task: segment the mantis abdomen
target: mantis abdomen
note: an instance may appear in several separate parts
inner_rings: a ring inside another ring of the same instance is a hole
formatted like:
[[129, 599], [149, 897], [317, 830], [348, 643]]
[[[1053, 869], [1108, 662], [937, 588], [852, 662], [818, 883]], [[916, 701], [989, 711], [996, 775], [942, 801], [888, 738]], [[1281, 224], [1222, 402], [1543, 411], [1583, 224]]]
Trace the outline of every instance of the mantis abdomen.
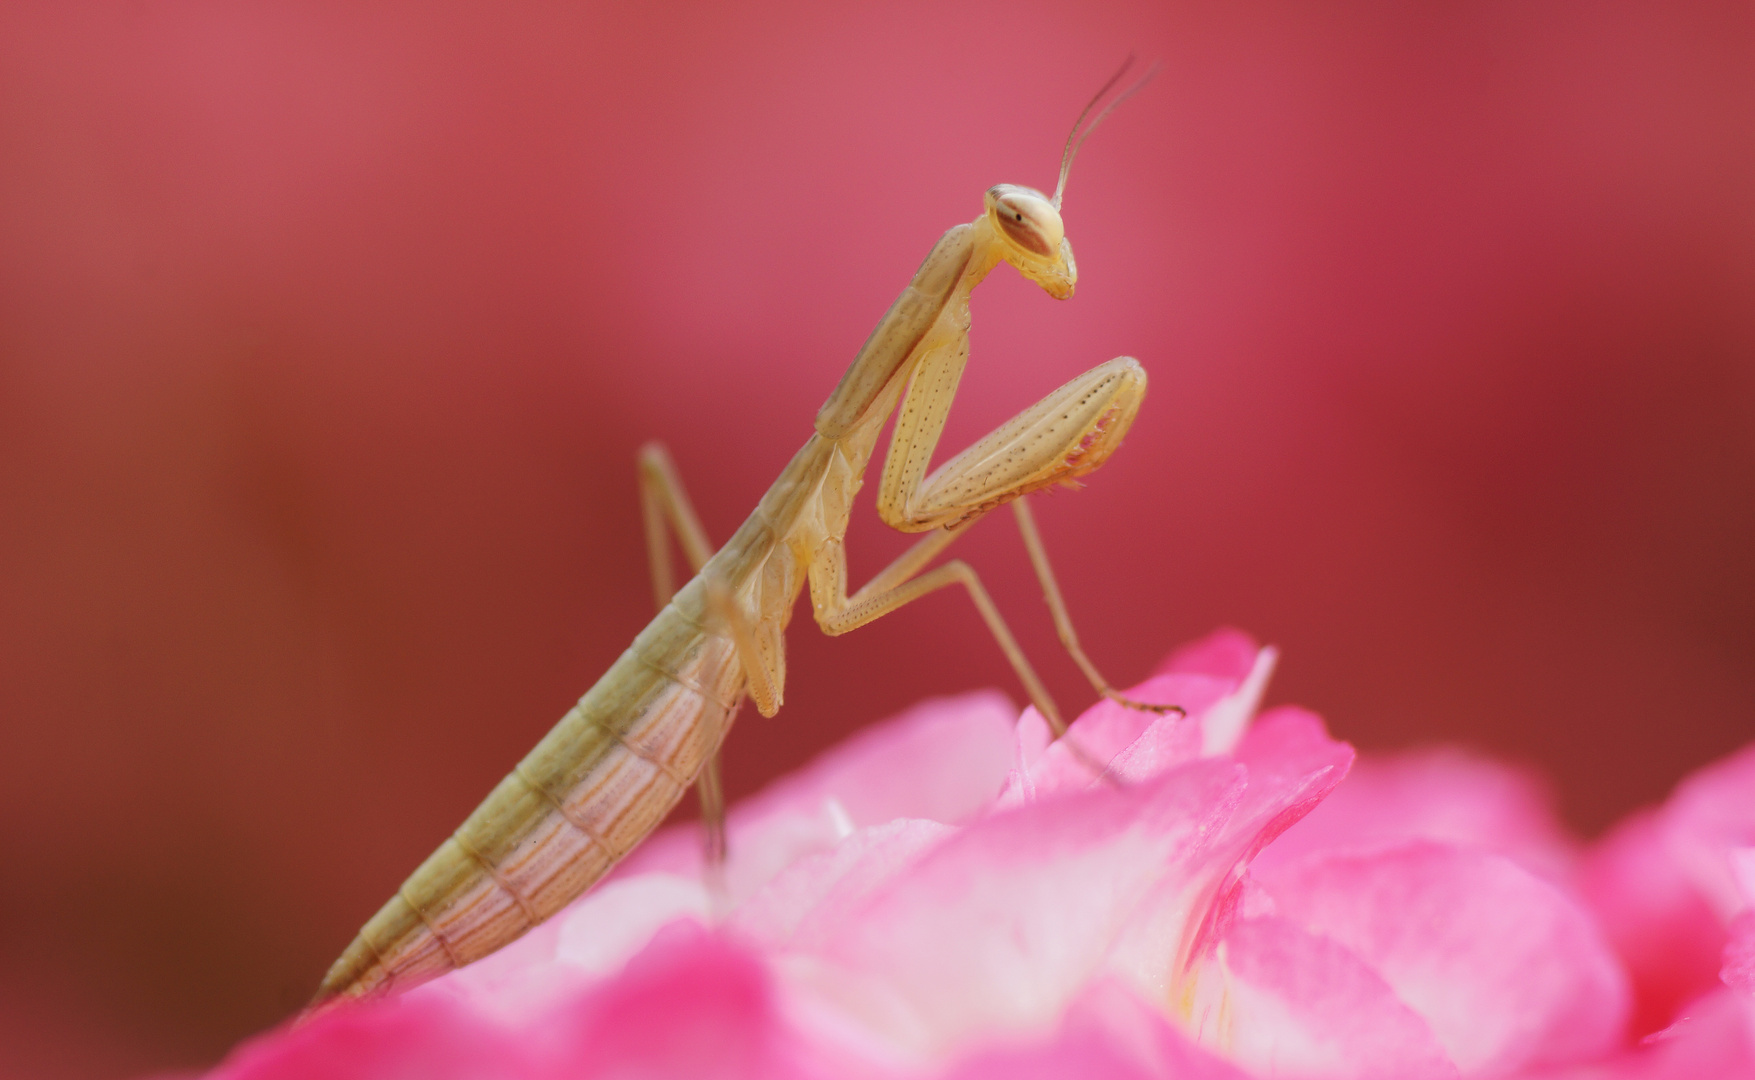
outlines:
[[663, 610], [612, 667], [372, 918], [326, 975], [318, 994], [319, 999], [405, 989], [490, 954], [545, 920], [594, 883], [662, 821], [721, 743], [744, 692], [744, 676], [731, 639], [706, 629], [704, 589], [696, 578]]

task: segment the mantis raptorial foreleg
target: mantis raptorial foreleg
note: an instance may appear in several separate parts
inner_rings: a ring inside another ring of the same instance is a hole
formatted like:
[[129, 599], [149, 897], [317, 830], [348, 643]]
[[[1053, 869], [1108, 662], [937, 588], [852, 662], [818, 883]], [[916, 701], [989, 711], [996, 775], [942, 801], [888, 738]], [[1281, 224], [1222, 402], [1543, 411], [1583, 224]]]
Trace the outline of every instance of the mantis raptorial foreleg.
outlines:
[[[903, 400], [880, 486], [877, 509], [887, 524], [905, 531], [934, 530], [852, 596], [846, 593], [846, 553], [838, 537], [824, 544], [809, 567], [813, 605], [819, 626], [830, 635], [843, 633], [952, 583], [964, 585], [1037, 707], [1059, 735], [1065, 724], [973, 570], [959, 559], [921, 574], [929, 561], [988, 509], [1077, 475], [1087, 455], [1105, 456], [1113, 447], [1105, 444], [1128, 426], [1145, 389], [1144, 371], [1130, 358], [1120, 358], [1091, 370], [1039, 401], [923, 479], [925, 470], [946, 419], [967, 354], [967, 335], [959, 333], [922, 358]], [[1048, 564], [1025, 510], [1019, 521], [1062, 641], [1101, 692], [1117, 697], [1081, 652]]]
[[[668, 532], [673, 529], [692, 570], [698, 573], [710, 558], [713, 550], [665, 446], [656, 440], [640, 447], [637, 468], [650, 571], [656, 606], [661, 611], [675, 593]], [[695, 783], [695, 788], [705, 836], [705, 857], [709, 867], [717, 867], [725, 858], [724, 807], [718, 749], [707, 758]]]

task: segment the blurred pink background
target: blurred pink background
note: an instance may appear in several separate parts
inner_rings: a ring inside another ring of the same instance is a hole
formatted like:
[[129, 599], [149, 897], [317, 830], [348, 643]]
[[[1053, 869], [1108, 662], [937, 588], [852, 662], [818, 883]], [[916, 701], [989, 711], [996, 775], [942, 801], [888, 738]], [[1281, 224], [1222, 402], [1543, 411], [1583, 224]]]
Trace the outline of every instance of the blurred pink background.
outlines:
[[[408, 5], [7, 4], [0, 17], [0, 1076], [99, 1077], [202, 1063], [296, 1008], [355, 929], [614, 658], [649, 615], [632, 455], [642, 439], [667, 439], [714, 538], [726, 538], [800, 442], [845, 364], [941, 230], [975, 216], [991, 183], [1052, 184], [1062, 138], [1081, 104], [1130, 50], [1166, 68], [1086, 145], [1065, 208], [1082, 275], [1077, 299], [1059, 305], [1003, 269], [976, 295], [973, 357], [943, 448], [959, 448], [1077, 372], [1122, 352], [1142, 358], [1153, 388], [1126, 448], [1082, 491], [1036, 502], [1085, 644], [1116, 681], [1131, 682], [1178, 642], [1233, 623], [1285, 649], [1272, 700], [1307, 703], [1364, 749], [1455, 739], [1544, 768], [1568, 820], [1586, 835], [1755, 733], [1755, 13], [1747, 2], [1518, 3], [927, 4], [835, 13], [821, 6]], [[995, 684], [1022, 698], [966, 600], [945, 594], [840, 640], [795, 621], [786, 709], [772, 721], [746, 710], [727, 753], [734, 796], [915, 699]], [[1005, 514], [962, 545], [1067, 707], [1090, 696], [1058, 647]], [[859, 578], [906, 543], [874, 521], [867, 495], [849, 542]]]

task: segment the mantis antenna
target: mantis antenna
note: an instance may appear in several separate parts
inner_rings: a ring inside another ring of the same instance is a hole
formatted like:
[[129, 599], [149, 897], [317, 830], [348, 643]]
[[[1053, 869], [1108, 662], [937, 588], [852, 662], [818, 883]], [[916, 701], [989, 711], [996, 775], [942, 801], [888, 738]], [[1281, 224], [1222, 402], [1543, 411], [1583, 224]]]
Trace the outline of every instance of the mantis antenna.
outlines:
[[1086, 117], [1122, 78], [1134, 63], [1135, 57], [1130, 54], [1121, 66], [1098, 91], [1080, 114], [1069, 134], [1064, 152], [1057, 185], [1051, 201], [1053, 208], [1059, 210], [1072, 163], [1084, 140], [1116, 107], [1143, 88], [1156, 76], [1162, 65], [1155, 61], [1137, 81], [1123, 91], [1085, 126]]

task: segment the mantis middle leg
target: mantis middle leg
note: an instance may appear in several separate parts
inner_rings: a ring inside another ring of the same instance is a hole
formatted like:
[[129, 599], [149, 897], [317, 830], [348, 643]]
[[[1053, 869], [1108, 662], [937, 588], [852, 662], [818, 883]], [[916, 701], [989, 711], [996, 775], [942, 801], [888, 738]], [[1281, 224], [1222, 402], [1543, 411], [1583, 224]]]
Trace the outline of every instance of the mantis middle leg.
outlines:
[[1100, 695], [1128, 707], [1166, 714], [1172, 712], [1186, 716], [1186, 711], [1181, 706], [1140, 702], [1122, 695], [1111, 686], [1085, 654], [1081, 646], [1035, 523], [1027, 498], [1021, 497], [1012, 502], [1015, 519], [1061, 643], [1094, 688]]
[[1058, 708], [1033, 669], [974, 570], [962, 560], [953, 560], [923, 574], [919, 571], [963, 531], [968, 524], [936, 531], [918, 542], [852, 596], [847, 596], [845, 547], [839, 538], [829, 538], [818, 552], [809, 570], [814, 613], [823, 632], [832, 636], [848, 632], [932, 592], [951, 585], [963, 585], [1039, 712], [1043, 715], [1058, 738], [1067, 729]]

